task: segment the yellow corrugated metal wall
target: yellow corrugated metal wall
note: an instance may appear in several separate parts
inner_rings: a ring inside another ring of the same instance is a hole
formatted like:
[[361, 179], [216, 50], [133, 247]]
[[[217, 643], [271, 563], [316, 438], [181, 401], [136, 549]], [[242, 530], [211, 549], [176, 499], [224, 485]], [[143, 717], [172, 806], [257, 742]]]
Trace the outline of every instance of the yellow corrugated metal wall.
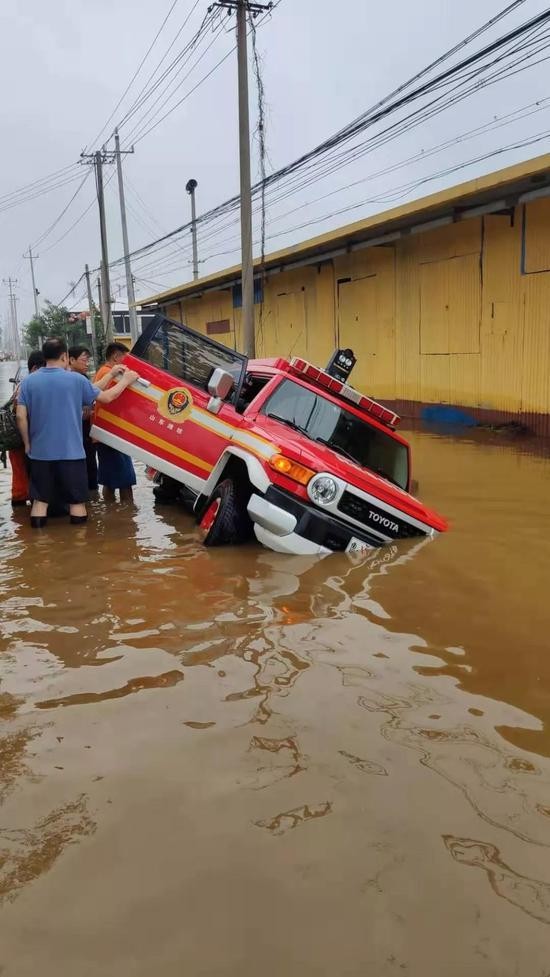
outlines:
[[[445, 403], [517, 413], [550, 413], [550, 199], [540, 199], [509, 212], [452, 223], [423, 233], [406, 235], [390, 246], [367, 248], [313, 265], [269, 274], [264, 285], [264, 303], [255, 307], [258, 356], [301, 355], [323, 366], [336, 346], [351, 346], [359, 359], [352, 378], [356, 386], [381, 398], [428, 403]], [[228, 331], [214, 338], [240, 349], [242, 310], [233, 308], [232, 289], [223, 289], [167, 307], [167, 312], [205, 333], [207, 323], [228, 320]]]

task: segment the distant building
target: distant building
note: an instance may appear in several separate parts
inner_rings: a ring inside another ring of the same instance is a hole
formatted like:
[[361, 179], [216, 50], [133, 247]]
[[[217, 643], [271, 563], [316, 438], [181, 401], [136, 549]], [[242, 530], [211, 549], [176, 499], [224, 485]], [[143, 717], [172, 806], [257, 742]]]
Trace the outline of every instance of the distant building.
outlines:
[[[128, 310], [112, 310], [113, 321], [114, 325], [114, 337], [117, 341], [130, 342], [130, 323]], [[154, 316], [153, 314], [144, 313], [138, 313], [138, 326], [142, 332]]]
[[[113, 323], [113, 337], [115, 341], [122, 342], [130, 348], [131, 343], [129, 313], [128, 310], [116, 310], [112, 309]], [[90, 315], [89, 310], [73, 312], [69, 315], [69, 322], [76, 322], [80, 320], [87, 322], [87, 330], [90, 335], [90, 327], [89, 323]], [[153, 314], [147, 313], [138, 313], [138, 326], [141, 332], [145, 329], [149, 321], [153, 318]]]
[[[356, 387], [389, 403], [404, 414], [471, 420], [519, 421], [540, 432], [550, 435], [550, 154], [468, 182], [330, 232], [266, 257], [262, 279], [257, 278], [255, 292], [257, 356], [299, 355], [323, 366], [336, 346], [353, 348], [358, 361], [350, 380]], [[149, 314], [157, 310], [229, 345], [242, 349], [240, 271], [238, 266], [144, 299], [140, 307]]]

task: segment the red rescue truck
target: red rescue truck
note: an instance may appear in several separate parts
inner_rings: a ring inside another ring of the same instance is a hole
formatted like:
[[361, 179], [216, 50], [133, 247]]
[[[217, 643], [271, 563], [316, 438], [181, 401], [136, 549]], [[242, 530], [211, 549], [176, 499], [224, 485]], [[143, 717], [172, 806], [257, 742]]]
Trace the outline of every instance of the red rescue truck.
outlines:
[[405, 538], [432, 536], [447, 529], [446, 521], [411, 496], [410, 446], [395, 430], [400, 418], [392, 411], [338, 379], [338, 370], [321, 370], [301, 358], [252, 360], [159, 314], [150, 323], [124, 362], [139, 374], [139, 380], [110, 405], [98, 405], [92, 436], [144, 462], [155, 482], [157, 496], [166, 497], [183, 493], [190, 499], [206, 545], [240, 543], [254, 535], [266, 548], [293, 554], [324, 554], [335, 551], [357, 552]]

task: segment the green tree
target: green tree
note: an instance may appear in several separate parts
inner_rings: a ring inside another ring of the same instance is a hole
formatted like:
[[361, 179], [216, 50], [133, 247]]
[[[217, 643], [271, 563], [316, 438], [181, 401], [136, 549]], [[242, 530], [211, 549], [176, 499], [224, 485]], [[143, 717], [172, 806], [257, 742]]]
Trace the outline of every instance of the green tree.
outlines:
[[90, 340], [86, 333], [86, 322], [77, 318], [64, 306], [58, 306], [46, 300], [42, 313], [38, 317], [34, 316], [24, 327], [24, 339], [27, 346], [34, 350], [40, 348], [41, 342], [48, 337], [59, 337], [65, 339], [69, 345], [88, 345]]

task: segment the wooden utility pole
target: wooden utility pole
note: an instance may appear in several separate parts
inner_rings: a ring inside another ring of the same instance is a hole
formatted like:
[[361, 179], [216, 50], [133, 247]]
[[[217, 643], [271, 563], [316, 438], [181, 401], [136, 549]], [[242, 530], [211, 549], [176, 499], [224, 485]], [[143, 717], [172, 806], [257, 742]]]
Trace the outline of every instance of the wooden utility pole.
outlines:
[[254, 286], [253, 265], [250, 139], [247, 40], [247, 14], [255, 17], [272, 9], [273, 3], [256, 3], [251, 0], [219, 0], [209, 8], [217, 7], [225, 8], [229, 13], [236, 11], [237, 33], [238, 87], [239, 126], [240, 184], [241, 246], [242, 272], [242, 320], [244, 353], [252, 359], [255, 355]]

